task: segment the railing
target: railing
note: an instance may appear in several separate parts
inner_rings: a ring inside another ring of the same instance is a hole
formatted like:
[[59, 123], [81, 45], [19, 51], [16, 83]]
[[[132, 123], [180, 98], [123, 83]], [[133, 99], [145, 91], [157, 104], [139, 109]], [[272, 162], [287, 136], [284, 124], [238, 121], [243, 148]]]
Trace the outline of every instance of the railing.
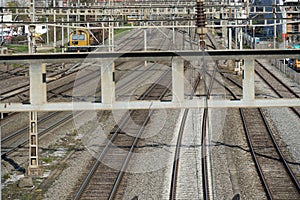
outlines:
[[286, 76], [290, 78], [299, 84], [300, 84], [300, 73], [296, 72], [296, 71], [289, 67], [288, 66], [288, 65], [283, 63], [282, 60], [274, 59], [269, 60], [271, 61], [272, 65], [273, 65], [286, 75]]

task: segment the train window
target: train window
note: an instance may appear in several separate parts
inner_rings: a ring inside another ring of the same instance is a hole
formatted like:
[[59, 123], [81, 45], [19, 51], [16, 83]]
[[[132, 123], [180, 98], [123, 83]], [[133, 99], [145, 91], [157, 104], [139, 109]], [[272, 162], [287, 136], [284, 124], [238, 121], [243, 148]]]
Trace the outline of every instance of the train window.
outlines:
[[72, 40], [78, 40], [78, 35], [72, 35]]
[[79, 35], [79, 40], [85, 40], [85, 35]]

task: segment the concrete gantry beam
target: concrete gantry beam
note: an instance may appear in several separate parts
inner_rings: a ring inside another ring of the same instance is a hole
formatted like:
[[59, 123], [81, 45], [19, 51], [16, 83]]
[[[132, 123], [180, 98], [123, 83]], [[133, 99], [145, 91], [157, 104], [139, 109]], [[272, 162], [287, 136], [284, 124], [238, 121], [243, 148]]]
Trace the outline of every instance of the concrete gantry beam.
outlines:
[[110, 104], [108, 103], [81, 102], [62, 102], [48, 103], [40, 105], [27, 104], [17, 103], [0, 103], [0, 111], [5, 113], [10, 112], [28, 112], [33, 110], [36, 111], [77, 111], [100, 110], [111, 110], [144, 109], [158, 109], [193, 108], [240, 108], [275, 107], [300, 107], [300, 98], [290, 99], [281, 98], [275, 99], [265, 99], [243, 100], [218, 100], [202, 98], [200, 99], [189, 100], [185, 100], [182, 102], [172, 102], [150, 101], [116, 101]]
[[[237, 50], [233, 51], [212, 51], [210, 56], [207, 54], [203, 55], [203, 52], [197, 51], [163, 52], [144, 52], [114, 53], [76, 54], [62, 54], [54, 59], [62, 62], [62, 58], [73, 59], [75, 56], [82, 61], [81, 56], [89, 56], [90, 59], [100, 59], [103, 64], [101, 66], [101, 85], [102, 99], [101, 103], [95, 102], [73, 102], [47, 103], [46, 96], [45, 79], [44, 70], [40, 61], [46, 62], [53, 59], [51, 54], [46, 56], [36, 55], [25, 55], [29, 57], [28, 62], [33, 62], [30, 66], [31, 95], [30, 104], [14, 103], [0, 103], [0, 112], [48, 111], [62, 111], [85, 110], [103, 110], [126, 109], [147, 109], [150, 107], [154, 109], [179, 108], [202, 108], [249, 107], [295, 107], [300, 106], [300, 98], [286, 99], [256, 99], [254, 87], [254, 58], [261, 58], [276, 57], [280, 51], [283, 55], [277, 56], [283, 58], [290, 56], [300, 56], [300, 50], [264, 50], [254, 51]], [[243, 99], [234, 101], [228, 100], [201, 99], [193, 100], [184, 99], [184, 74], [183, 69], [184, 57], [196, 60], [204, 56], [208, 56], [213, 59], [235, 58], [236, 59], [241, 58], [245, 59], [243, 85]], [[126, 61], [140, 60], [172, 61], [173, 98], [171, 102], [149, 101], [115, 101], [115, 94], [114, 71], [114, 62], [124, 59]], [[11, 61], [16, 58], [15, 62], [18, 62], [23, 56], [0, 56], [0, 62], [6, 60]]]
[[26, 54], [10, 55], [0, 55], [0, 63], [55, 63], [70, 62], [70, 60], [74, 61], [78, 61], [82, 62], [83, 59], [90, 60], [97, 59], [123, 61], [146, 61], [170, 61], [174, 57], [187, 57], [192, 60], [197, 60], [201, 57], [207, 57], [213, 60], [248, 59], [281, 59], [293, 57], [300, 57], [300, 49], [291, 49], [287, 50], [283, 49], [272, 49], [250, 50], [242, 49], [244, 50], [206, 50], [204, 55], [202, 51], [151, 51], [121, 52], [102, 52], [80, 53], [67, 53], [63, 54], [59, 53], [47, 54], [34, 54], [30, 55]]

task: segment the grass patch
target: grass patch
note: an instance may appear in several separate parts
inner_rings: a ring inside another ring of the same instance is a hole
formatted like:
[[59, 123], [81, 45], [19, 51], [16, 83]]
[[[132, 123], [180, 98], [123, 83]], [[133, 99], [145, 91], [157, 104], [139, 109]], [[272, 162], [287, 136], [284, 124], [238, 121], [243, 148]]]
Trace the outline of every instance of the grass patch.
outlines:
[[45, 157], [41, 159], [43, 160], [42, 161], [46, 163], [50, 163], [54, 160], [50, 157]]
[[3, 178], [4, 180], [5, 181], [11, 177], [10, 174], [4, 174]]
[[24, 52], [28, 53], [28, 46], [20, 45], [5, 45], [8, 49], [13, 51], [13, 53], [26, 53]]

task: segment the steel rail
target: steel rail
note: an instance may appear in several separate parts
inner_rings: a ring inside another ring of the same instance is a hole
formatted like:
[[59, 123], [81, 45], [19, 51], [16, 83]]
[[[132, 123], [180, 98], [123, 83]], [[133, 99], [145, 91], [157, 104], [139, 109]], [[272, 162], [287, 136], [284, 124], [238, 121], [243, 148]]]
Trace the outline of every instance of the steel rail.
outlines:
[[[93, 166], [84, 180], [80, 186], [80, 187], [76, 193], [75, 197], [72, 199], [77, 200], [80, 198], [84, 191], [87, 186], [91, 180], [94, 174], [101, 163], [107, 152], [110, 148], [113, 142], [116, 138], [118, 136], [119, 132], [130, 118], [131, 114], [134, 111], [129, 111], [128, 113], [122, 121], [112, 136], [109, 141], [105, 146], [103, 150], [97, 159]], [[113, 190], [115, 191], [111, 192], [110, 196], [114, 194], [117, 187], [118, 186], [114, 184]], [[159, 80], [161, 80], [165, 75], [168, 71], [161, 76]], [[146, 92], [150, 90], [149, 89], [153, 89], [153, 87], [149, 88]], [[120, 183], [118, 180], [118, 184]], [[123, 163], [122, 167], [124, 165]]]
[[[245, 117], [243, 111], [243, 109], [239, 108], [239, 110], [243, 124], [244, 132], [245, 130], [248, 145], [250, 149], [251, 154], [255, 165], [258, 172], [259, 177], [262, 183], [264, 189], [269, 200], [272, 200], [271, 195], [271, 193], [269, 189], [266, 181], [262, 171], [260, 167], [259, 163], [255, 155], [254, 149], [252, 145], [251, 140], [249, 133], [248, 128], [246, 125]], [[225, 78], [236, 85], [240, 88], [241, 88], [240, 84], [239, 84], [233, 80], [226, 77], [221, 73], [224, 78]], [[226, 90], [230, 91], [230, 92], [234, 99], [238, 99], [234, 93], [227, 87], [226, 86]]]
[[[118, 127], [114, 132], [108, 143], [107, 143], [91, 169], [88, 174], [83, 181], [75, 195], [74, 200], [78, 200], [82, 195], [85, 189], [91, 180], [94, 174], [98, 168], [101, 163], [107, 152], [110, 148], [113, 142], [116, 138], [117, 137], [119, 132], [131, 117], [131, 113], [133, 113], [133, 109], [127, 113], [127, 114], [123, 119]], [[109, 198], [112, 199], [116, 193], [124, 172], [126, 167], [127, 166], [131, 156], [131, 152], [130, 154], [129, 152], [126, 158], [122, 165], [121, 170], [118, 175], [115, 181], [112, 189], [110, 193]], [[148, 93], [154, 88], [154, 84], [149, 88], [148, 88], [140, 98], [145, 98]], [[163, 73], [160, 77], [156, 82], [158, 82], [171, 70], [170, 68], [167, 72]], [[137, 136], [141, 134], [142, 132], [143, 131], [139, 131], [137, 134], [135, 139], [133, 143], [136, 142]], [[137, 145], [131, 145], [130, 151], [133, 151], [132, 147]], [[148, 115], [147, 120], [149, 120], [148, 117], [149, 117]], [[168, 89], [166, 88], [165, 92]], [[127, 163], [124, 162], [126, 161]]]
[[[289, 87], [285, 84], [273, 73], [265, 67], [262, 63], [257, 60], [255, 60], [256, 63], [266, 71], [277, 81], [292, 94], [296, 97], [299, 98], [300, 98], [300, 96]], [[276, 92], [278, 96], [283, 97], [280, 93], [275, 90], [273, 91]], [[257, 74], [261, 77], [262, 77], [258, 72]], [[263, 80], [265, 80], [264, 78]]]
[[[284, 88], [293, 95], [297, 98], [300, 98], [300, 96], [289, 87], [285, 84], [276, 76], [260, 63], [259, 61], [255, 60], [256, 63], [261, 67], [269, 74], [279, 83], [280, 83], [283, 88]], [[280, 92], [280, 91], [276, 89], [273, 85], [268, 82], [265, 77], [264, 77], [256, 70], [255, 69], [256, 74], [274, 91], [280, 98], [285, 98]], [[290, 107], [290, 108], [300, 119], [300, 112], [294, 107]]]
[[240, 114], [242, 119], [244, 130], [246, 134], [247, 142], [250, 149], [251, 154], [260, 179], [262, 183], [262, 185], [264, 189], [268, 199], [271, 200], [273, 199], [271, 193], [270, 189], [269, 188], [266, 180], [263, 174], [262, 170], [260, 166], [253, 147], [249, 132], [248, 128], [246, 124], [244, 113], [242, 109], [239, 109]]
[[[7, 142], [7, 141], [12, 139], [21, 134], [25, 131], [28, 130], [28, 127], [25, 127], [21, 129], [12, 134], [9, 135], [1, 139], [1, 143], [3, 143]], [[52, 113], [46, 116], [41, 119], [38, 120], [38, 123], [44, 122], [45, 121], [54, 116], [55, 116], [56, 113], [54, 113], [56, 112]]]
[[[182, 140], [184, 129], [188, 114], [189, 110], [190, 109], [185, 109], [183, 115], [180, 126], [177, 140], [175, 153], [174, 158], [173, 166], [172, 171], [170, 191], [169, 199], [171, 200], [175, 200], [176, 198], [176, 194], [177, 180], [179, 165], [180, 151]], [[195, 82], [191, 93], [189, 98], [192, 99], [197, 87], [200, 83], [200, 74], [198, 74], [198, 76]], [[191, 40], [189, 41], [192, 48], [193, 41]], [[187, 32], [182, 32], [184, 36], [184, 34]]]
[[[126, 158], [122, 165], [121, 169], [118, 174], [117, 179], [116, 179], [110, 194], [109, 196], [109, 200], [112, 200], [116, 194], [122, 178], [127, 167], [134, 149], [136, 147], [138, 140], [143, 132], [147, 123], [150, 119], [154, 110], [150, 110], [147, 117], [143, 123], [136, 136], [134, 142], [133, 142]], [[156, 82], [156, 84], [151, 84], [153, 85], [149, 88], [147, 90], [140, 98], [139, 96], [139, 100], [142, 100], [146, 98], [151, 92], [155, 87], [157, 83], [162, 80], [168, 72], [170, 72], [171, 69], [170, 69], [162, 75]], [[158, 99], [162, 99], [163, 97], [167, 92], [172, 83], [170, 82], [168, 85], [160, 95], [158, 98]], [[164, 41], [163, 43], [160, 43], [160, 46], [163, 46]]]
[[270, 137], [275, 148], [277, 152], [280, 157], [280, 159], [282, 162], [292, 181], [297, 189], [300, 195], [300, 185], [296, 177], [289, 166], [280, 149], [273, 135], [270, 127], [264, 114], [263, 113], [261, 108], [258, 108], [260, 114], [268, 131]]
[[[2, 93], [0, 93], [0, 96], [1, 100], [4, 100], [16, 95], [21, 94], [27, 91], [29, 91], [30, 87], [29, 89], [30, 84], [28, 83], [22, 83], [22, 85], [9, 90]], [[48, 78], [50, 78], [58, 76], [63, 77], [61, 76], [67, 73], [65, 72], [69, 70], [64, 70], [57, 73], [53, 74]], [[78, 71], [76, 70], [75, 70], [71, 72], [66, 75], [71, 75], [76, 72]], [[57, 80], [49, 80], [48, 79], [47, 84], [55, 81]], [[77, 65], [76, 63], [74, 66]]]
[[[203, 195], [203, 199], [205, 200], [209, 200], [209, 193], [208, 178], [207, 159], [207, 132], [208, 108], [204, 108], [204, 111], [202, 121], [202, 132], [201, 145], [201, 149], [202, 159], [201, 157], [202, 165], [202, 173], [203, 177], [202, 179]], [[215, 77], [217, 65], [216, 66], [214, 69], [213, 76], [212, 74], [211, 79], [207, 92], [207, 99], [210, 96], [213, 84]], [[206, 73], [208, 72], [203, 72]]]
[[[189, 110], [190, 109], [185, 109], [183, 115], [179, 130], [179, 132], [177, 140], [175, 153], [174, 158], [173, 166], [172, 171], [172, 175], [170, 191], [170, 200], [175, 200], [176, 198], [176, 192], [177, 180], [178, 170], [180, 150], [181, 146], [184, 129], [188, 114]], [[200, 75], [198, 75], [198, 77], [195, 82], [192, 92], [190, 96], [190, 99], [192, 99], [197, 87], [200, 83]]]
[[[114, 197], [116, 194], [122, 178], [128, 165], [133, 152], [138, 142], [138, 141], [142, 134], [148, 122], [154, 111], [155, 110], [150, 110], [147, 117], [143, 123], [136, 136], [134, 142], [133, 142], [129, 151], [122, 165], [121, 169], [118, 174], [117, 178], [114, 184], [108, 199], [110, 200], [114, 199]], [[168, 92], [168, 88], [171, 86], [171, 82], [160, 95], [158, 99], [162, 99], [164, 95]], [[153, 90], [155, 86], [154, 83], [147, 92], [142, 97], [142, 98], [146, 98], [146, 96], [150, 94], [151, 91], [149, 90]], [[156, 82], [158, 83], [161, 79], [160, 79]], [[161, 77], [163, 77], [162, 75]]]
[[[266, 180], [263, 174], [262, 170], [256, 157], [256, 154], [254, 150], [246, 123], [244, 114], [243, 109], [239, 109], [240, 114], [243, 122], [244, 128], [246, 134], [247, 142], [250, 148], [250, 151], [260, 178], [261, 181], [267, 196], [269, 200], [273, 199], [272, 194], [269, 188]], [[278, 155], [279, 155], [281, 161], [284, 166], [284, 167], [289, 175], [290, 178], [299, 192], [300, 194], [300, 186], [298, 181], [296, 177], [290, 168], [279, 147], [274, 137], [266, 119], [266, 118], [262, 112], [262, 108], [258, 108], [258, 110], [267, 130], [268, 134], [270, 137]], [[227, 77], [226, 77], [222, 74], [224, 78], [225, 78], [233, 83], [240, 88], [240, 84], [239, 84], [233, 80]], [[236, 95], [227, 87], [224, 86], [226, 90], [230, 92], [234, 99], [237, 99]], [[221, 84], [218, 80], [217, 81]]]
[[[1, 139], [1, 143], [4, 143], [17, 137], [21, 134], [28, 130], [28, 127], [25, 127]], [[46, 132], [51, 130], [68, 120], [70, 119], [70, 116], [67, 116], [61, 120], [43, 130], [43, 131], [39, 133], [39, 137], [47, 133]], [[9, 149], [8, 151], [2, 150], [1, 155], [2, 156], [10, 154], [15, 151], [19, 148], [24, 146], [30, 140], [26, 139], [25, 140], [14, 147]], [[69, 87], [65, 88], [65, 85], [61, 86], [58, 86], [60, 87], [47, 91], [52, 94], [49, 95], [49, 99], [59, 94], [51, 91], [60, 90], [63, 88], [63, 91], [58, 92], [60, 93], [65, 92], [71, 89], [73, 87]], [[56, 112], [48, 114], [46, 116], [41, 119], [38, 120], [38, 123], [44, 122], [54, 117], [59, 114], [59, 112]], [[78, 80], [81, 80], [80, 84], [83, 84], [86, 78], [87, 77], [82, 77]], [[67, 75], [71, 75], [74, 73], [78, 71], [76, 70], [75, 70], [70, 73]], [[93, 73], [91, 73], [92, 76], [96, 75]], [[59, 72], [63, 74], [65, 72]], [[2, 148], [4, 147], [2, 144]], [[69, 85], [71, 84], [69, 83], [68, 83]], [[52, 82], [54, 81], [49, 81]]]
[[[46, 134], [50, 131], [54, 129], [67, 121], [73, 118], [75, 116], [72, 114], [70, 114], [68, 115], [54, 124], [50, 126], [38, 133], [38, 136], [42, 136]], [[24, 141], [20, 143], [16, 146], [12, 148], [7, 151], [3, 152], [3, 150], [2, 149], [1, 157], [8, 155], [12, 153], [21, 147], [25, 146], [28, 142], [29, 140], [28, 138], [24, 140], [22, 140]]]

